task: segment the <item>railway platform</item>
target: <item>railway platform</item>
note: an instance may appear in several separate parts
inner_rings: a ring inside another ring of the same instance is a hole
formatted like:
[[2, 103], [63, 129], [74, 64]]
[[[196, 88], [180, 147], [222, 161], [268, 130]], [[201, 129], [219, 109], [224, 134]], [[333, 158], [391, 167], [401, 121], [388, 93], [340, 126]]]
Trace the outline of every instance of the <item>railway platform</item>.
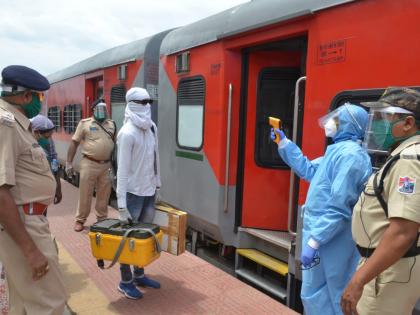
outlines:
[[[177, 257], [163, 252], [160, 258], [146, 268], [147, 274], [161, 283], [161, 289], [141, 289], [144, 294], [143, 298], [139, 300], [128, 300], [117, 291], [117, 287], [119, 280], [119, 267], [115, 266], [108, 270], [102, 270], [97, 267], [96, 261], [91, 254], [88, 236], [88, 227], [94, 222], [95, 214], [91, 214], [84, 230], [79, 233], [73, 231], [74, 215], [78, 199], [78, 189], [62, 180], [63, 199], [60, 204], [49, 207], [48, 214], [51, 231], [55, 236], [58, 244], [60, 264], [63, 272], [70, 297], [68, 303], [72, 312], [83, 315], [108, 314], [143, 314], [152, 315], [175, 314], [248, 314], [252, 315], [267, 314], [278, 314], [287, 315], [298, 314], [277, 301], [198, 257], [188, 252]], [[8, 315], [4, 280], [0, 278], [0, 315]], [[109, 211], [110, 217], [117, 217], [117, 211], [110, 207]]]

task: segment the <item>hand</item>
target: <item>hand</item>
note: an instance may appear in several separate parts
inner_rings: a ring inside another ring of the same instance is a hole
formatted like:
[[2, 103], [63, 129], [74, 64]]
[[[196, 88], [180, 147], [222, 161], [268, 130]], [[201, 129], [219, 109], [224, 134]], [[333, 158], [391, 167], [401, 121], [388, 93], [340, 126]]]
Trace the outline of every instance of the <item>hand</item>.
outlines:
[[32, 276], [33, 280], [38, 280], [45, 276], [46, 274], [49, 270], [48, 260], [47, 259], [41, 252], [37, 247], [36, 249], [29, 254], [27, 255], [27, 259], [30, 266], [32, 270]]
[[71, 162], [66, 162], [65, 171], [68, 177], [73, 177], [74, 173], [74, 171], [73, 166]]
[[314, 262], [315, 256], [317, 250], [313, 248], [307, 244], [305, 244], [302, 250], [301, 257], [301, 262], [304, 267], [310, 267], [313, 262]]
[[122, 225], [127, 224], [132, 222], [132, 217], [128, 209], [126, 208], [120, 208], [119, 211], [119, 219]]
[[57, 188], [55, 193], [54, 204], [57, 204], [61, 202], [62, 198], [62, 193], [61, 188]]
[[277, 143], [277, 144], [286, 137], [283, 131], [277, 128], [275, 129], [271, 128], [270, 136], [271, 140]]
[[344, 314], [345, 315], [358, 315], [357, 308], [357, 304], [361, 297], [363, 292], [363, 287], [359, 282], [355, 280], [354, 276], [344, 291], [341, 298], [341, 307]]

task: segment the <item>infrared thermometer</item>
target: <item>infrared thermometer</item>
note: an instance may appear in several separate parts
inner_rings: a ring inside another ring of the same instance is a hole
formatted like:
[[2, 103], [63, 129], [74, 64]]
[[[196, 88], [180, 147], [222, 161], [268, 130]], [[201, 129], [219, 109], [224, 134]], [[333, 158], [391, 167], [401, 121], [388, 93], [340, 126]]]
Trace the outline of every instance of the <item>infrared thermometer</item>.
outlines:
[[[281, 127], [281, 120], [279, 118], [271, 117], [272, 116], [268, 117], [268, 121], [271, 126], [274, 130], [276, 129], [280, 129]], [[275, 137], [276, 137], [274, 141], [275, 142], [278, 144], [280, 140], [280, 136], [275, 132]]]

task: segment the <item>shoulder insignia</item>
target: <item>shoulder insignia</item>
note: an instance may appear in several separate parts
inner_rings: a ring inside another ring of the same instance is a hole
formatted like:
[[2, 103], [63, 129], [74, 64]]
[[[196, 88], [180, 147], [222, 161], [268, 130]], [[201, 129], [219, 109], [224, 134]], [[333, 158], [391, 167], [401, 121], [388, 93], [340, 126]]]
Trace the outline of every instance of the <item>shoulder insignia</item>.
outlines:
[[82, 122], [86, 122], [91, 120], [93, 118], [89, 117], [87, 118], [81, 119]]
[[400, 155], [401, 159], [417, 159], [417, 154], [416, 145], [411, 145], [401, 151]]
[[398, 192], [402, 194], [409, 195], [410, 195], [414, 194], [415, 190], [416, 182], [416, 178], [414, 178], [407, 176], [400, 176], [398, 182]]
[[11, 127], [12, 126], [13, 126], [15, 122], [15, 118], [13, 114], [9, 112], [5, 111], [1, 111], [3, 112], [0, 112], [0, 124], [3, 124]]

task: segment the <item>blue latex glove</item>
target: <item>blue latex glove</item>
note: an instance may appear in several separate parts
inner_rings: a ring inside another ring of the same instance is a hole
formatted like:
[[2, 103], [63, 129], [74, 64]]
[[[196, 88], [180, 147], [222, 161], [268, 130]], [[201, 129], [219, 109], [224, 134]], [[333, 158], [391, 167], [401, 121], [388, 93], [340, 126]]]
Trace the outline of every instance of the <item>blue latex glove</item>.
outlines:
[[[286, 137], [283, 131], [277, 128], [275, 129], [271, 128], [270, 136], [271, 140], [276, 142], [277, 143]], [[276, 134], [280, 135], [279, 136], [276, 141]]]
[[301, 257], [301, 262], [304, 267], [310, 267], [313, 262], [314, 262], [315, 256], [317, 250], [313, 248], [307, 244], [306, 243], [302, 250]]

